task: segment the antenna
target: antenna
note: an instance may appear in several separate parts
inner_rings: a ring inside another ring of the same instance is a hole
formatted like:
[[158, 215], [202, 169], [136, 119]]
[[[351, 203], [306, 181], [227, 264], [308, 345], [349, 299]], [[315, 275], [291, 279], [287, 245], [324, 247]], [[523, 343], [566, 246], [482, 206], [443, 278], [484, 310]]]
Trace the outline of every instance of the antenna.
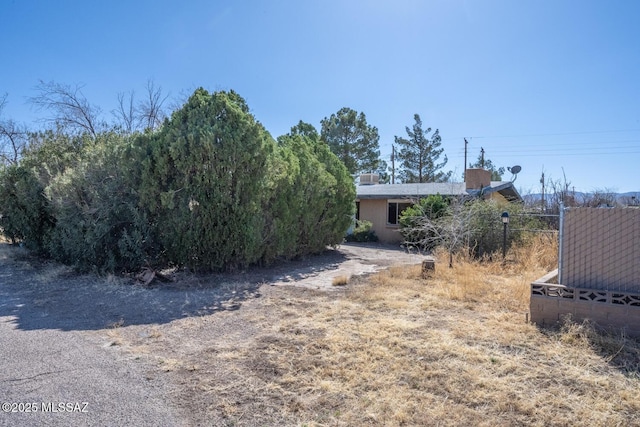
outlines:
[[511, 182], [515, 182], [515, 181], [517, 178], [517, 174], [522, 170], [521, 166], [517, 165], [511, 167], [507, 167], [507, 170], [511, 172], [513, 175]]

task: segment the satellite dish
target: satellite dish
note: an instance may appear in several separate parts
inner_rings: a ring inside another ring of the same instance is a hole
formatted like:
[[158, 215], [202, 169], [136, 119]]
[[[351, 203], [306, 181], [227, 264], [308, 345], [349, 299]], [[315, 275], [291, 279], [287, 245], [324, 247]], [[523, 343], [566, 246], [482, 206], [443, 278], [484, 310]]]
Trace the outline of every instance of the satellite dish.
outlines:
[[521, 170], [522, 169], [521, 166], [517, 165], [511, 167], [507, 167], [508, 171], [510, 171], [513, 175], [512, 182], [515, 182], [516, 178], [517, 180], [517, 175]]

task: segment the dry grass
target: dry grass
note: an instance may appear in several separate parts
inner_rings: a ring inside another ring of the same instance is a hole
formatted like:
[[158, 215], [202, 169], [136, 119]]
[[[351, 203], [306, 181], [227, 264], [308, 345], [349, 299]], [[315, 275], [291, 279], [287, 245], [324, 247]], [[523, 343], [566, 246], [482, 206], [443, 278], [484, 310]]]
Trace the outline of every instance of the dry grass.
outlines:
[[[306, 289], [267, 287], [262, 298], [246, 302], [241, 310], [204, 317], [196, 321], [179, 321], [144, 344], [158, 357], [171, 361], [171, 375], [178, 375], [183, 388], [175, 395], [181, 407], [201, 415], [193, 424], [230, 425], [382, 426], [451, 425], [500, 426], [617, 426], [640, 425], [640, 345], [635, 341], [597, 333], [591, 325], [567, 322], [556, 331], [544, 331], [524, 322], [528, 307], [529, 283], [555, 266], [555, 246], [540, 237], [525, 247], [512, 252], [506, 263], [456, 259], [452, 269], [447, 268], [448, 257], [442, 257], [432, 278], [422, 280], [420, 266], [397, 266], [364, 279], [352, 278], [341, 291], [321, 293]], [[231, 323], [244, 333], [234, 333]], [[198, 366], [190, 371], [183, 366]]]
[[337, 276], [333, 278], [332, 283], [333, 286], [344, 286], [348, 284], [349, 278], [350, 277], [344, 276]]

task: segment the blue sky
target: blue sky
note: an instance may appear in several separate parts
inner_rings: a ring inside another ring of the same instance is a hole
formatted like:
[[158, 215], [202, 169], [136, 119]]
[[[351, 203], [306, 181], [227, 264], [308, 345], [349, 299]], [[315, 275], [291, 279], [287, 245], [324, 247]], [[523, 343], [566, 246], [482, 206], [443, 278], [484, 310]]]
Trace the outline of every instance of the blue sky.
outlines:
[[276, 138], [302, 119], [319, 127], [320, 120], [346, 106], [365, 113], [369, 123], [379, 128], [382, 156], [388, 158], [395, 135], [406, 136], [404, 128], [413, 124], [413, 113], [419, 113], [425, 126], [440, 130], [449, 168], [459, 178], [463, 170], [464, 136], [469, 140], [469, 161], [475, 160], [483, 146], [487, 157], [500, 166], [522, 165], [516, 184], [522, 193], [539, 192], [542, 171], [548, 180], [566, 178], [577, 191], [609, 189], [621, 192], [640, 190], [640, 1], [543, 0], [390, 0], [296, 0], [145, 1], [0, 0], [0, 93], [8, 93], [8, 104], [2, 115], [38, 128], [35, 119], [41, 116], [27, 102], [39, 80], [70, 84], [84, 84], [83, 93], [93, 103], [101, 106], [108, 121], [118, 93], [135, 90], [141, 95], [149, 78], [175, 98], [201, 86], [211, 90], [234, 89], [246, 99], [254, 115]]

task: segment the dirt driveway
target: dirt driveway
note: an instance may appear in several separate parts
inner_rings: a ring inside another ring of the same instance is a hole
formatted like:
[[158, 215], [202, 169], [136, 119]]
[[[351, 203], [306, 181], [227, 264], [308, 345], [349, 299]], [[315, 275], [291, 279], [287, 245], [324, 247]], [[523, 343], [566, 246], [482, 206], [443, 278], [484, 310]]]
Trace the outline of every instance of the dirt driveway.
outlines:
[[335, 288], [332, 284], [333, 278], [341, 276], [349, 277], [372, 273], [395, 264], [420, 264], [426, 257], [416, 253], [409, 253], [400, 249], [396, 246], [377, 244], [343, 244], [335, 252], [338, 259], [334, 264], [323, 265], [319, 268], [312, 265], [306, 265], [295, 268], [286, 274], [274, 277], [268, 284], [275, 285], [294, 285], [313, 289], [330, 290]]
[[[106, 425], [117, 420], [117, 425], [156, 425], [160, 419], [163, 425], [226, 425], [230, 420], [239, 425], [278, 424], [296, 425], [295, 419], [270, 413], [274, 408], [260, 408], [260, 399], [253, 395], [238, 364], [230, 363], [239, 352], [257, 346], [270, 332], [269, 311], [293, 298], [310, 301], [324, 294], [338, 299], [346, 287], [331, 286], [335, 276], [351, 277], [370, 273], [394, 264], [418, 264], [425, 258], [393, 247], [375, 244], [347, 244], [318, 256], [286, 263], [267, 269], [257, 268], [231, 275], [178, 273], [173, 283], [154, 283], [148, 288], [135, 283], [132, 279], [75, 274], [66, 267], [33, 259], [16, 247], [0, 243], [0, 341], [4, 350], [0, 354], [4, 368], [0, 374], [1, 399], [8, 402], [88, 402], [89, 413], [37, 414], [0, 413], [0, 425]], [[234, 399], [247, 400], [243, 405], [257, 412], [241, 422], [229, 412]], [[237, 384], [240, 390], [229, 385], [226, 395], [220, 384]]]

